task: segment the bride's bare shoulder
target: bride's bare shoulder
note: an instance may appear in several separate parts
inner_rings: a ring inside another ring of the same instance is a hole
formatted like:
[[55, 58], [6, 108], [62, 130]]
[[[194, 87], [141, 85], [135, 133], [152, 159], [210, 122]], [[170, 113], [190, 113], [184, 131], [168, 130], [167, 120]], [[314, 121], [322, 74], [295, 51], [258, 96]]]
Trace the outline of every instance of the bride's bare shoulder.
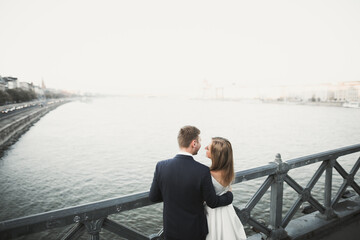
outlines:
[[221, 171], [210, 171], [211, 175], [215, 178], [216, 177], [221, 177], [221, 173], [222, 175]]
[[222, 185], [223, 185], [223, 182], [222, 171], [210, 171], [211, 174], [217, 181], [218, 182]]

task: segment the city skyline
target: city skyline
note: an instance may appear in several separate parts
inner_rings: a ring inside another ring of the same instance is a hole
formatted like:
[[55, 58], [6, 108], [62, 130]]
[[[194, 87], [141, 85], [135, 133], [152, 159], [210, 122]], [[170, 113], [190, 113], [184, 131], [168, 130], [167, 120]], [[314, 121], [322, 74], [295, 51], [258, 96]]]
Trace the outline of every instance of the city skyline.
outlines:
[[170, 3], [166, 1], [145, 2], [89, 1], [41, 1], [1, 1], [0, 6], [3, 12], [0, 16], [0, 27], [2, 31], [0, 41], [1, 59], [0, 57], [1, 75], [18, 77], [20, 81], [29, 82], [39, 85], [43, 79], [49, 88], [53, 88], [115, 94], [160, 94], [197, 96], [202, 88], [203, 81], [206, 80], [218, 86], [264, 86], [333, 83], [360, 80], [360, 34], [356, 27], [360, 20], [360, 3], [351, 1], [304, 1], [298, 2], [276, 1], [238, 2], [232, 1], [220, 4], [212, 1], [183, 1], [179, 3]]
[[[252, 99], [290, 101], [301, 101], [345, 102], [359, 102], [360, 98], [360, 81], [353, 81], [332, 83], [310, 84], [301, 84], [264, 86], [251, 84], [245, 85], [239, 85], [233, 82], [229, 85], [213, 85], [213, 83], [203, 79], [202, 87], [199, 91], [198, 95], [192, 97], [204, 99], [218, 99], [239, 100]], [[20, 88], [24, 90], [31, 90], [36, 92], [41, 95], [44, 93], [39, 93], [38, 89], [46, 90], [46, 85], [42, 79], [41, 87], [29, 82], [19, 81], [19, 79], [12, 77], [0, 77], [0, 92], [10, 89]], [[98, 96], [97, 93], [86, 92], [76, 91], [78, 92], [73, 92], [62, 89], [49, 89], [50, 91], [57, 92], [61, 92], [69, 94], [73, 94], [93, 96]], [[170, 96], [168, 95], [141, 94], [137, 93], [138, 94], [116, 94], [114, 95], [131, 96]], [[107, 94], [100, 94], [100, 96], [106, 96]]]

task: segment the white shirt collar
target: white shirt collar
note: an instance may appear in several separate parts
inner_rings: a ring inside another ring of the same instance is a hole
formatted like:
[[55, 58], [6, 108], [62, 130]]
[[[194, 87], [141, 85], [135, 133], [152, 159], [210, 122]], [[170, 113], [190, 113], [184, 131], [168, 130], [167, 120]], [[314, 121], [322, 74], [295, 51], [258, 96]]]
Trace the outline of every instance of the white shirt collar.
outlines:
[[193, 157], [193, 155], [189, 153], [184, 151], [180, 151], [179, 153], [178, 151], [178, 154], [185, 155]]

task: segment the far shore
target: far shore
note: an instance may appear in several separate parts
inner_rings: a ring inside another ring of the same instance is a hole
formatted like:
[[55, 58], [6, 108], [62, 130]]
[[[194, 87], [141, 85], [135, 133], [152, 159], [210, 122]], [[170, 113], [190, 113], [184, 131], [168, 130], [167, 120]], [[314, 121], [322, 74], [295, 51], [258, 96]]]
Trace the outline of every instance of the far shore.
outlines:
[[302, 105], [319, 106], [339, 107], [343, 107], [344, 102], [340, 102], [322, 101], [318, 101], [313, 102], [309, 101], [287, 101], [269, 100], [262, 100], [263, 103], [283, 104], [287, 104]]

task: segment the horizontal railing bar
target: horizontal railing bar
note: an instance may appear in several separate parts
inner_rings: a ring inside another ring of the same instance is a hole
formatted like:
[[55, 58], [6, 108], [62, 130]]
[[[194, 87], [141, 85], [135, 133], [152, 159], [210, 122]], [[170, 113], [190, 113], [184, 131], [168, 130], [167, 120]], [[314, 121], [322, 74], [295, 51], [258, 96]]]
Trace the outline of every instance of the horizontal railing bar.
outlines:
[[[286, 162], [291, 169], [300, 167], [322, 161], [327, 160], [331, 158], [337, 157], [353, 153], [360, 151], [360, 144], [350, 146], [328, 151], [298, 158], [288, 160]], [[271, 175], [276, 173], [277, 169], [277, 165], [274, 163], [270, 163], [266, 165], [254, 168], [236, 172], [235, 177], [234, 184], [255, 179], [266, 176]]]
[[146, 206], [153, 204], [148, 197], [149, 192], [143, 192], [122, 197], [110, 199], [78, 206], [61, 209], [33, 215], [16, 219], [0, 222], [0, 239], [2, 239], [6, 236], [21, 236], [30, 233], [39, 232], [48, 229], [65, 226], [76, 222], [80, 222], [98, 219], [98, 218], [121, 212]]
[[270, 163], [270, 164], [263, 166], [245, 170], [236, 172], [235, 175], [234, 184], [238, 183], [255, 179], [275, 174], [277, 169], [277, 165], [274, 163]]
[[356, 144], [351, 146], [340, 148], [333, 150], [323, 152], [306, 156], [293, 159], [286, 161], [291, 170], [292, 169], [300, 167], [318, 162], [326, 160], [328, 160], [331, 158], [336, 158], [341, 156], [346, 155], [360, 151], [360, 144]]

